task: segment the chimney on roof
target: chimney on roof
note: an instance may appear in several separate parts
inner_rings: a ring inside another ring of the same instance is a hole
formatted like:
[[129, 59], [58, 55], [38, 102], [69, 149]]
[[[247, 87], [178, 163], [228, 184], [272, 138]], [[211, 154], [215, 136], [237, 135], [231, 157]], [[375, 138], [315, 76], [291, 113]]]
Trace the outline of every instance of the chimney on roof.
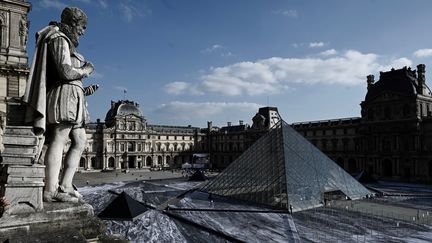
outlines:
[[208, 121], [207, 123], [207, 127], [209, 131], [209, 133], [212, 129], [212, 121]]
[[227, 122], [227, 126], [230, 127], [231, 127], [231, 122]]
[[367, 89], [369, 89], [371, 85], [375, 84], [374, 83], [374, 75], [368, 75], [367, 78]]
[[243, 125], [243, 120], [239, 120], [239, 125]]
[[418, 82], [417, 91], [418, 94], [422, 94], [423, 96], [423, 91], [425, 84], [425, 64], [420, 64], [418, 65], [417, 66], [417, 71], [418, 75], [417, 78]]

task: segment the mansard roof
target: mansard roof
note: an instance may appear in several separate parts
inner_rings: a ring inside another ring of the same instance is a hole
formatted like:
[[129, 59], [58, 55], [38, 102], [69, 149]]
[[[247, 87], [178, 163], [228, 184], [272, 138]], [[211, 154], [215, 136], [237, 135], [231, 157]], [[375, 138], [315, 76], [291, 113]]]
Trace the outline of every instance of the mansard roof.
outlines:
[[148, 124], [147, 127], [149, 129], [157, 132], [166, 133], [176, 134], [185, 133], [194, 134], [196, 130], [200, 129], [198, 127], [186, 126], [178, 126], [160, 125]]
[[132, 115], [136, 116], [140, 118], [144, 118], [144, 117], [141, 111], [140, 111], [138, 103], [134, 102], [135, 101], [124, 100], [121, 100], [117, 101], [111, 101], [111, 106], [110, 110], [106, 113], [105, 121], [108, 125], [112, 123], [109, 121], [113, 121], [116, 117], [123, 116], [127, 116]]
[[[366, 95], [365, 101], [369, 101], [384, 92], [393, 92], [401, 94], [407, 96], [413, 96], [417, 94], [417, 89], [419, 82], [416, 75], [416, 71], [409, 68], [405, 67], [404, 68], [395, 70], [393, 69], [387, 72], [380, 72], [380, 77], [378, 81], [370, 86]], [[425, 83], [423, 89], [423, 95], [431, 96], [430, 90]]]

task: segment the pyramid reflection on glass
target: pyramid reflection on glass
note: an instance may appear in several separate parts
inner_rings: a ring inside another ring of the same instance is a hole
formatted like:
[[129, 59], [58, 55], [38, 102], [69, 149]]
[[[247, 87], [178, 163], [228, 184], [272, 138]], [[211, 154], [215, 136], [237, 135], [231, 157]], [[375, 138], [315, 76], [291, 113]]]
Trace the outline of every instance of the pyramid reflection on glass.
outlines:
[[253, 202], [287, 210], [292, 206], [294, 211], [320, 206], [324, 201], [323, 196], [325, 192], [340, 191], [351, 199], [360, 199], [371, 193], [369, 191], [318, 149], [299, 134], [284, 121], [280, 121], [276, 126], [258, 140], [213, 180], [200, 189], [209, 193]]

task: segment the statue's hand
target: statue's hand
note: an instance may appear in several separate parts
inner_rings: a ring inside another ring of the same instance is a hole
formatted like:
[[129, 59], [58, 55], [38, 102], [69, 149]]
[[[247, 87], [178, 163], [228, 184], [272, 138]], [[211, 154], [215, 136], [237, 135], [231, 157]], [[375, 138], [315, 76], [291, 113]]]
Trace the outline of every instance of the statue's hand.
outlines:
[[91, 74], [94, 70], [94, 65], [90, 62], [86, 62], [83, 67], [83, 68], [87, 75]]
[[95, 84], [93, 84], [89, 86], [84, 88], [84, 92], [85, 96], [88, 96], [93, 94], [99, 87], [99, 85]]

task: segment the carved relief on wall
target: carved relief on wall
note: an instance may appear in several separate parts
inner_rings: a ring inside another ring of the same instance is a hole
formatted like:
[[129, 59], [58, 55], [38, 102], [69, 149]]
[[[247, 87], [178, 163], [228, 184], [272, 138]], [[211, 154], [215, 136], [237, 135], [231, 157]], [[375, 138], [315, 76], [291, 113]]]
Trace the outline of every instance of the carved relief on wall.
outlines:
[[30, 22], [27, 19], [27, 17], [24, 13], [21, 17], [20, 21], [19, 32], [20, 40], [20, 44], [23, 49], [26, 49], [26, 46], [28, 38], [28, 34], [29, 26]]
[[5, 48], [7, 45], [7, 31], [8, 27], [7, 18], [7, 13], [5, 12], [0, 11], [0, 46], [1, 48]]

